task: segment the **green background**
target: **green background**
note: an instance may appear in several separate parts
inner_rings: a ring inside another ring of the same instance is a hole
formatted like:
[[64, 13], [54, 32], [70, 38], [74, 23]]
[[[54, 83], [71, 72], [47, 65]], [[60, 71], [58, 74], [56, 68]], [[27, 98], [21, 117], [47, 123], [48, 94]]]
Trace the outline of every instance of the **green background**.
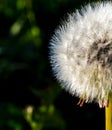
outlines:
[[93, 103], [91, 104], [86, 104], [82, 107], [77, 106], [78, 98], [72, 97], [69, 93], [62, 89], [58, 82], [57, 82], [53, 76], [49, 62], [48, 55], [49, 52], [48, 47], [49, 41], [54, 33], [55, 28], [59, 25], [61, 21], [65, 19], [68, 12], [72, 12], [89, 2], [90, 0], [32, 0], [0, 0], [0, 130], [80, 130], [84, 129], [89, 130], [105, 130], [105, 116], [104, 109], [99, 109], [98, 105]]

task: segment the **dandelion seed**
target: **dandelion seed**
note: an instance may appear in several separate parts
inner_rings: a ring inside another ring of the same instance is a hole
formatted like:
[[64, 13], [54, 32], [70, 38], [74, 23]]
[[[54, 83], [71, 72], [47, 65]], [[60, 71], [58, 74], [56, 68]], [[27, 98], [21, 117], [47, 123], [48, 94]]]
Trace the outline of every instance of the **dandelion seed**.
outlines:
[[112, 3], [110, 2], [100, 2], [93, 5], [89, 4], [81, 9], [82, 10], [76, 10], [76, 12], [69, 15], [67, 19], [64, 24], [57, 29], [56, 30], [54, 35], [51, 39], [50, 44], [50, 59], [52, 67], [54, 74], [61, 84], [63, 88], [64, 88], [72, 94], [78, 96], [80, 99], [78, 105], [82, 106], [84, 102], [91, 102], [93, 101], [99, 104], [100, 107], [107, 107], [108, 105], [108, 100], [111, 95], [112, 97]]

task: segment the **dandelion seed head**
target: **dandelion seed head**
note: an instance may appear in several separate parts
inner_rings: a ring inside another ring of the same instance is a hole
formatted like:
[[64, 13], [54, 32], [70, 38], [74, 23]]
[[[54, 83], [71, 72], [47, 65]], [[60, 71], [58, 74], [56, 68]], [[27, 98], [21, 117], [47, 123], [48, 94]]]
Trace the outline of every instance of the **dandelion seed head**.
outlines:
[[76, 10], [76, 12], [69, 15], [67, 19], [64, 23], [64, 24], [60, 26], [56, 29], [55, 33], [51, 39], [50, 44], [50, 60], [55, 77], [58, 79], [62, 86], [64, 88], [72, 94], [84, 99], [85, 99], [89, 102], [95, 101], [96, 102], [100, 104], [100, 102], [104, 104], [106, 103], [110, 95], [111, 97], [112, 95], [112, 3], [110, 2], [99, 2], [93, 5], [89, 4], [81, 9], [82, 10]]

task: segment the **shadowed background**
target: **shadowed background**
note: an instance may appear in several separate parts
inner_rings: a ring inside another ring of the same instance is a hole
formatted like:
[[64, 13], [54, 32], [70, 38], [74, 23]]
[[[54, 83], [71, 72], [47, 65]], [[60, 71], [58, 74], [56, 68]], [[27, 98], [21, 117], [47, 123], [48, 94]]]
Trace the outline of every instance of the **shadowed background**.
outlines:
[[89, 130], [104, 130], [105, 128], [104, 109], [99, 109], [98, 104], [86, 104], [81, 108], [77, 106], [78, 98], [72, 97], [69, 93], [62, 89], [59, 83], [55, 79], [52, 74], [51, 69], [48, 58], [48, 47], [49, 41], [54, 32], [55, 28], [59, 25], [61, 20], [65, 19], [67, 12], [72, 12], [89, 2], [90, 0], [32, 0], [1, 0], [0, 3], [0, 130], [72, 130], [80, 130], [84, 129]]

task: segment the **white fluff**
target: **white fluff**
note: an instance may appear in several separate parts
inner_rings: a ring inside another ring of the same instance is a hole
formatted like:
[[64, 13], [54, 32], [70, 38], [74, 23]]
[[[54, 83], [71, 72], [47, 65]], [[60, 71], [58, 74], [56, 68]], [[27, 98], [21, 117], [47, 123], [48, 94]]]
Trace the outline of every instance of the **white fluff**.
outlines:
[[105, 104], [110, 96], [112, 96], [112, 41], [112, 3], [110, 2], [100, 2], [93, 5], [89, 4], [80, 10], [76, 10], [76, 12], [68, 15], [67, 21], [66, 21], [60, 26], [56, 30], [54, 35], [51, 39], [50, 44], [50, 59], [54, 74], [61, 84], [63, 88], [64, 88], [69, 91], [72, 95], [75, 95], [81, 98], [88, 100], [89, 102], [94, 101], [100, 103], [98, 104], [102, 103], [105, 107]]

